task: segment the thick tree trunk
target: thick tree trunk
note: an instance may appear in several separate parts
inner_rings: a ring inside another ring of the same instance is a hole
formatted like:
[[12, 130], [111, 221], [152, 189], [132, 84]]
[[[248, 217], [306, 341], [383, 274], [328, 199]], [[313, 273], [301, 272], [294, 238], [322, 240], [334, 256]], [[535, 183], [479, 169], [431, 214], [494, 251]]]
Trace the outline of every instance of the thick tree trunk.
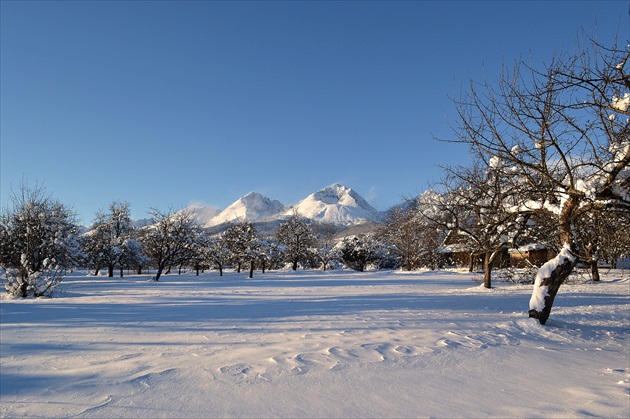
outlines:
[[93, 275], [98, 276], [100, 271], [100, 267], [96, 267], [95, 270], [95, 274]]
[[298, 261], [296, 260], [295, 259], [292, 263], [292, 270], [295, 271], [297, 270]]
[[170, 274], [171, 268], [171, 266], [168, 266], [168, 267], [164, 273], [166, 275]]
[[238, 262], [237, 265], [237, 273], [240, 273], [241, 271], [241, 262]]
[[110, 278], [114, 276], [114, 266], [112, 265], [108, 265], [108, 277], [110, 277]]
[[566, 245], [559, 254], [553, 259], [544, 264], [538, 271], [530, 303], [529, 317], [538, 319], [541, 324], [545, 325], [551, 311], [555, 297], [561, 284], [565, 281], [570, 274], [577, 263], [578, 259]]
[[547, 262], [538, 270], [530, 303], [529, 317], [538, 319], [543, 326], [549, 317], [554, 300], [560, 286], [568, 277], [576, 265], [579, 259], [576, 255], [573, 230], [576, 211], [579, 207], [582, 195], [578, 192], [570, 189], [568, 198], [563, 205], [560, 214], [558, 227], [561, 241], [564, 245], [561, 251], [555, 258]]
[[219, 268], [218, 266], [219, 270], [220, 276], [223, 276], [223, 269], [222, 264], [219, 264]]
[[142, 266], [138, 266], [137, 269], [136, 273], [139, 275], [143, 274], [142, 273]]
[[253, 278], [254, 266], [254, 261], [252, 260], [251, 259], [250, 264], [249, 273], [248, 278]]

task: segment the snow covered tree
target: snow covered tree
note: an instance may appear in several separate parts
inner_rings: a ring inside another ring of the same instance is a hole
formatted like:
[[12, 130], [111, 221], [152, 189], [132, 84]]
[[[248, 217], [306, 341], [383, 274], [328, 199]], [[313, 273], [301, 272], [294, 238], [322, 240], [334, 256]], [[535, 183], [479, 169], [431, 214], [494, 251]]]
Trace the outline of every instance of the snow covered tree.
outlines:
[[151, 279], [158, 282], [164, 270], [168, 267], [180, 265], [188, 262], [192, 257], [193, 252], [198, 249], [202, 233], [201, 228], [197, 223], [193, 212], [185, 210], [173, 213], [171, 210], [164, 212], [154, 209], [150, 211], [151, 223], [140, 231], [140, 241], [143, 246], [145, 255], [149, 257], [157, 268], [156, 276]]
[[79, 254], [78, 231], [74, 213], [65, 206], [47, 195], [43, 187], [37, 186], [31, 188], [23, 184], [18, 192], [11, 195], [12, 206], [1, 212], [0, 219], [0, 272], [7, 282], [5, 288], [9, 294], [24, 298], [30, 296], [38, 297], [50, 295], [63, 279], [67, 270], [76, 265]]
[[511, 183], [506, 181], [505, 174], [512, 171], [502, 166], [496, 159], [491, 159], [483, 165], [479, 164], [468, 167], [447, 168], [440, 186], [445, 192], [437, 199], [419, 200], [418, 208], [423, 217], [441, 225], [443, 229], [448, 229], [459, 237], [459, 242], [471, 251], [471, 255], [483, 255], [484, 287], [491, 288], [491, 280], [493, 265], [502, 252], [521, 234], [527, 225], [528, 217], [511, 210], [519, 201], [519, 192]]
[[97, 213], [91, 230], [83, 235], [83, 250], [87, 257], [88, 264], [96, 269], [107, 266], [109, 278], [113, 276], [114, 269], [118, 268], [122, 277], [124, 268], [142, 264], [143, 258], [140, 245], [136, 238], [136, 233], [131, 220], [129, 203], [115, 201], [110, 204], [109, 211]]
[[336, 258], [335, 246], [336, 246], [338, 240], [336, 236], [340, 229], [332, 223], [320, 223], [313, 226], [313, 230], [316, 246], [315, 250], [317, 258], [321, 264], [323, 270], [325, 271]]
[[257, 233], [253, 223], [248, 221], [242, 220], [235, 224], [231, 224], [221, 237], [223, 245], [229, 252], [229, 257], [232, 263], [236, 264], [238, 274], [241, 271], [243, 263], [249, 264], [249, 278], [253, 277], [253, 271], [255, 262], [259, 254]]
[[547, 211], [556, 216], [559, 236], [563, 247], [557, 256], [538, 270], [530, 303], [529, 315], [546, 324], [558, 289], [581, 258], [575, 231], [583, 227], [579, 222], [581, 214], [598, 208], [615, 207], [628, 207], [630, 203], [630, 85], [629, 67], [630, 46], [607, 48], [589, 39], [578, 44], [574, 53], [561, 53], [540, 70], [521, 62], [516, 64], [511, 74], [505, 72], [497, 83], [471, 84], [468, 93], [455, 102], [460, 117], [456, 132], [459, 141], [468, 144], [475, 156], [486, 161], [493, 159], [511, 171], [503, 177], [520, 189], [523, 198], [518, 207], [518, 212]]
[[364, 234], [346, 237], [337, 246], [340, 256], [341, 261], [349, 268], [361, 272], [370, 264], [378, 262], [382, 256], [383, 252], [381, 243], [369, 236]]
[[216, 237], [211, 237], [208, 241], [207, 245], [208, 247], [207, 256], [207, 260], [209, 264], [219, 271], [219, 276], [223, 276], [223, 268], [229, 261], [229, 252], [223, 241], [220, 236]]
[[280, 224], [276, 230], [275, 236], [279, 243], [284, 244], [284, 252], [286, 261], [291, 264], [292, 270], [297, 270], [298, 264], [310, 261], [313, 257], [312, 250], [316, 245], [315, 237], [309, 221], [305, 218], [301, 217], [295, 212], [287, 220]]

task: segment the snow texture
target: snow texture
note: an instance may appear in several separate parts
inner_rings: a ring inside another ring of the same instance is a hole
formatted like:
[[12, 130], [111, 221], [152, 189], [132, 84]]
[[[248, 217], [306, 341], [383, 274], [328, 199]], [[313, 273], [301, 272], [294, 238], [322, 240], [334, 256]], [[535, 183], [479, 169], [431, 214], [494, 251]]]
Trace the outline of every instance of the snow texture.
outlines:
[[76, 273], [63, 282], [55, 299], [1, 299], [0, 350], [0, 417], [84, 417], [88, 418], [203, 417], [589, 417], [628, 418], [629, 414], [630, 367], [629, 362], [630, 287], [619, 271], [611, 271], [598, 283], [570, 283], [563, 285], [552, 316], [545, 327], [522, 311], [532, 287], [496, 281], [490, 290], [474, 284], [475, 274], [452, 272], [416, 272], [282, 271], [247, 280], [245, 274], [210, 272], [200, 276], [163, 276], [159, 283], [147, 282], [146, 275], [121, 278], [91, 277]]

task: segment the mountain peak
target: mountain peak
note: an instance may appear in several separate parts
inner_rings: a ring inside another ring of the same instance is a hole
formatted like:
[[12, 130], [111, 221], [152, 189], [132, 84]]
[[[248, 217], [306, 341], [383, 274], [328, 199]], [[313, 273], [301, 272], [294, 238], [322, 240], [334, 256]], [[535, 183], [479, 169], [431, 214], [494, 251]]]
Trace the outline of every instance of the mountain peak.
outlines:
[[240, 198], [207, 222], [204, 227], [212, 227], [227, 222], [243, 219], [249, 221], [259, 221], [278, 214], [285, 210], [285, 206], [277, 200], [272, 200], [256, 192], [251, 192]]
[[299, 203], [294, 209], [301, 215], [319, 222], [347, 225], [355, 224], [365, 221], [380, 221], [381, 217], [380, 213], [371, 206], [368, 202], [352, 189], [338, 183], [335, 183], [316, 192], [310, 195]]

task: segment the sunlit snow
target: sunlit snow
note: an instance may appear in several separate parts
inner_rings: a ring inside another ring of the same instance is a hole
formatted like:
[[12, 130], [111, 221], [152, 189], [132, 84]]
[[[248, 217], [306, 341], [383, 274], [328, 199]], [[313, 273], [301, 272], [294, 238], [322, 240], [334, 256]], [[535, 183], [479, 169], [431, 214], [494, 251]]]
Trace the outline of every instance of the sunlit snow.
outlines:
[[478, 286], [482, 274], [450, 272], [417, 272], [285, 271], [260, 274], [248, 281], [245, 274], [209, 272], [200, 276], [167, 275], [158, 282], [147, 282], [147, 276], [108, 278], [75, 274], [65, 280], [54, 299], [1, 299], [0, 417], [363, 417], [629, 417], [629, 359], [630, 289], [627, 275], [613, 269], [597, 284], [584, 280], [563, 284], [546, 327], [527, 317], [526, 308], [531, 286], [495, 281], [493, 290]]

